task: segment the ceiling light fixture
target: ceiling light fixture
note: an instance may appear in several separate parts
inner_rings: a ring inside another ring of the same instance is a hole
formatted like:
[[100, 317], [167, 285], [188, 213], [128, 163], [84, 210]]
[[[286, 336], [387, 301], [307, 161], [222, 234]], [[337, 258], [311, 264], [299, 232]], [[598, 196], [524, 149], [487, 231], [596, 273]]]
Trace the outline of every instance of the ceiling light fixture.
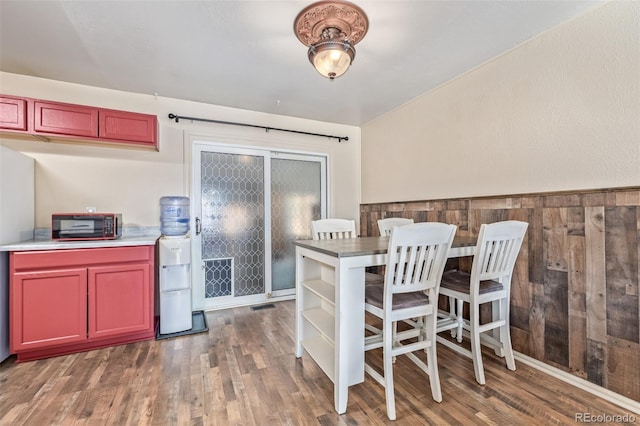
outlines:
[[335, 0], [333, 1], [319, 1], [308, 6], [299, 13], [294, 22], [294, 32], [299, 40], [305, 45], [309, 47], [308, 54], [309, 60], [320, 74], [332, 80], [346, 72], [355, 58], [355, 45], [364, 37], [368, 29], [368, 18], [361, 8], [347, 1]]

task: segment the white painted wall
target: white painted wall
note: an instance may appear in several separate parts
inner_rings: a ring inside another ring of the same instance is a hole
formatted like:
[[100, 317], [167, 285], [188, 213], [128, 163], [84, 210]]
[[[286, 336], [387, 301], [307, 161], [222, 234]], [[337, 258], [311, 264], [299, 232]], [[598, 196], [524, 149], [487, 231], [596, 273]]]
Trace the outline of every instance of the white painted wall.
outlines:
[[[122, 212], [125, 225], [159, 226], [159, 198], [165, 195], [190, 195], [189, 139], [193, 135], [200, 135], [206, 139], [234, 145], [245, 145], [327, 154], [329, 169], [329, 216], [357, 219], [359, 214], [360, 188], [360, 129], [355, 127], [260, 113], [181, 100], [116, 91], [0, 72], [0, 93], [151, 114], [157, 114], [159, 122], [159, 152], [146, 150], [87, 145], [75, 142], [64, 143], [39, 141], [29, 138], [0, 135], [0, 145], [25, 153], [36, 159], [35, 196], [35, 227], [50, 228], [51, 213], [57, 212], [84, 211], [86, 206], [95, 206], [100, 211]], [[168, 118], [168, 113], [227, 121], [234, 121], [318, 133], [349, 136], [349, 141], [340, 143], [336, 140], [296, 134], [217, 124], [182, 121], [176, 123]]]
[[640, 2], [614, 1], [540, 35], [507, 53], [381, 117], [362, 126], [362, 202], [367, 203], [600, 188], [633, 186], [640, 185]]

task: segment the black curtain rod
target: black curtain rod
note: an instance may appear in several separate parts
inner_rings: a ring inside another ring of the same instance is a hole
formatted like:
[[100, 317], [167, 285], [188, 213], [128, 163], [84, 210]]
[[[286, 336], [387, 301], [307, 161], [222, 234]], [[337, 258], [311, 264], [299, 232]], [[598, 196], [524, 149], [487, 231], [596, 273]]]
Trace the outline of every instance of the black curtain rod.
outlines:
[[345, 137], [330, 135], [307, 132], [294, 130], [278, 128], [256, 125], [243, 123], [223, 121], [217, 120], [207, 119], [192, 117], [180, 116], [170, 113], [169, 113], [167, 118], [174, 119], [177, 124], [180, 119], [205, 122], [215, 123], [249, 127], [265, 129], [266, 133], [272, 130], [302, 134], [314, 136], [324, 137], [336, 139], [340, 142], [349, 140], [349, 136], [343, 136]]

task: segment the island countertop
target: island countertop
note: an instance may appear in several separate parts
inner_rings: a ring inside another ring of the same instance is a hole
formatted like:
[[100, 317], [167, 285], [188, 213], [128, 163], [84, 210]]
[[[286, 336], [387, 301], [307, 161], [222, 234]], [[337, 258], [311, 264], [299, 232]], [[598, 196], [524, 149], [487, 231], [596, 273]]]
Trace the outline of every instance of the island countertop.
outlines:
[[[330, 256], [339, 258], [369, 255], [386, 254], [388, 248], [389, 240], [388, 236], [365, 237], [336, 239], [314, 240], [297, 240], [293, 242], [295, 246], [317, 251]], [[475, 247], [476, 242], [476, 238], [455, 236], [451, 249], [451, 256], [456, 257], [467, 256], [471, 256]]]

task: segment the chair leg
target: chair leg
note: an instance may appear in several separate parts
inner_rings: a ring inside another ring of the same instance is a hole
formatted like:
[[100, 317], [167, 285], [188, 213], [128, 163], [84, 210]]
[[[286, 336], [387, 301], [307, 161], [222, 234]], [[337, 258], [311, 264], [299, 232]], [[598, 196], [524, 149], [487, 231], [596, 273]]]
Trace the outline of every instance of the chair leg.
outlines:
[[[393, 322], [393, 330], [392, 343], [392, 347], [394, 347], [397, 343], [397, 330], [398, 322], [396, 321], [397, 322]], [[393, 356], [392, 359], [392, 363], [396, 364], [396, 356]]]
[[395, 399], [393, 381], [393, 359], [395, 358], [392, 354], [393, 339], [395, 333], [389, 333], [385, 330], [390, 330], [395, 324], [384, 324], [383, 339], [383, 368], [386, 403], [387, 413], [389, 420], [396, 420], [395, 403]]
[[[449, 308], [450, 318], [456, 318], [456, 301], [458, 300], [453, 297], [449, 297]], [[454, 327], [450, 332], [452, 338], [456, 338], [456, 330]]]
[[478, 330], [480, 325], [479, 320], [479, 305], [470, 302], [470, 333], [471, 349], [473, 362], [476, 381], [481, 385], [485, 385], [485, 379], [483, 367], [480, 337]]
[[[509, 311], [504, 309], [501, 301], [505, 299], [492, 301], [492, 321], [498, 321], [505, 318], [505, 314]], [[501, 343], [501, 346], [495, 348], [494, 351], [497, 357], [505, 358], [504, 348], [505, 342], [502, 335], [502, 326], [500, 329], [496, 328], [491, 331], [493, 338]], [[507, 319], [508, 322], [508, 316]]]
[[457, 334], [456, 339], [458, 343], [461, 343], [463, 339], [463, 325], [464, 321], [463, 316], [463, 307], [464, 301], [461, 299], [457, 299]]
[[512, 371], [516, 370], [515, 362], [510, 338], [509, 312], [508, 308], [509, 301], [507, 298], [503, 298], [500, 302], [502, 306], [501, 312], [505, 319], [505, 323], [500, 329], [500, 339], [504, 350], [504, 354], [508, 369]]
[[431, 345], [426, 349], [427, 365], [431, 390], [434, 401], [438, 402], [442, 402], [442, 395], [439, 377], [439, 373], [437, 361], [436, 340], [436, 325], [437, 319], [434, 314], [425, 318], [424, 329], [426, 336], [432, 336]]

